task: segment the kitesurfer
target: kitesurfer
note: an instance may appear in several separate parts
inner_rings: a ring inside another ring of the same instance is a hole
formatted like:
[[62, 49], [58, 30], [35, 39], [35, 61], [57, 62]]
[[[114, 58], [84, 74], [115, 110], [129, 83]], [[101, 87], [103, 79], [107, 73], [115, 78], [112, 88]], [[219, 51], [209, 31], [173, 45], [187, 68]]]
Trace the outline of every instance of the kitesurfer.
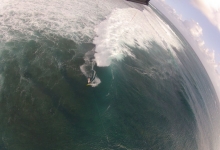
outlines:
[[92, 83], [94, 80], [96, 76], [96, 71], [94, 70], [92, 70], [92, 72], [90, 76], [89, 76], [87, 80], [88, 80], [88, 84]]

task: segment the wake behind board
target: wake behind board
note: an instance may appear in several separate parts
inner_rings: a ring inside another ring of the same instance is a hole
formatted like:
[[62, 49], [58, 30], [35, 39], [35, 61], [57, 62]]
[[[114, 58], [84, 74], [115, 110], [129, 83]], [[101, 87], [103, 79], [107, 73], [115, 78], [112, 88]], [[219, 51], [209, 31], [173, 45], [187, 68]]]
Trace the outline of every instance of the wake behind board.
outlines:
[[90, 84], [85, 85], [88, 86], [92, 86], [96, 84], [94, 84], [88, 83]]

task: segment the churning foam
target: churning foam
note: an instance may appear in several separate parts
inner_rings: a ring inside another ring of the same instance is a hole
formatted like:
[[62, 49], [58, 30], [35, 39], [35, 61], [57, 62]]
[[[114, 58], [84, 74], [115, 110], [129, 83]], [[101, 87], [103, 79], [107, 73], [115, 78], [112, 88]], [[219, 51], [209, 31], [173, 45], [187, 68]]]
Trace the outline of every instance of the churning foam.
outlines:
[[142, 11], [132, 8], [128, 8], [124, 9], [116, 9], [112, 11], [111, 15], [108, 16], [107, 19], [100, 23], [95, 29], [97, 35], [94, 39], [93, 43], [96, 45], [95, 54], [95, 58], [98, 66], [110, 66], [112, 59], [118, 60], [122, 60], [124, 57], [129, 56], [134, 57], [130, 48], [128, 47], [136, 47], [143, 50], [148, 50], [151, 46], [151, 42], [155, 42], [165, 49], [172, 49], [172, 45], [178, 49], [182, 48], [181, 42], [178, 37], [167, 24], [158, 17], [151, 9]]
[[[5, 48], [5, 43], [13, 41], [27, 40], [37, 40], [46, 38], [51, 39], [50, 36], [66, 38], [72, 40], [76, 43], [84, 43], [91, 42], [95, 36], [94, 27], [101, 22], [104, 17], [110, 14], [112, 9], [117, 7], [121, 7], [124, 2], [116, 0], [112, 0], [110, 3], [108, 0], [97, 0], [93, 1], [81, 0], [37, 0], [39, 1], [33, 0], [1, 0], [0, 9], [0, 50]], [[94, 84], [91, 86], [96, 86], [101, 82], [98, 77], [94, 80]], [[86, 75], [85, 69], [82, 65], [82, 72]], [[0, 78], [0, 86], [3, 79], [4, 78]], [[85, 66], [89, 64], [85, 64]]]
[[[95, 60], [98, 66], [110, 66], [112, 59], [121, 60], [126, 56], [134, 57], [132, 50], [128, 47], [136, 47], [140, 49], [147, 50], [151, 47], [151, 42], [154, 41], [166, 49], [171, 49], [171, 45], [176, 47], [178, 50], [181, 45], [180, 42], [169, 27], [161, 20], [157, 16], [150, 8], [146, 8], [143, 12], [137, 9], [131, 8], [126, 8], [126, 4], [122, 1], [114, 0], [110, 2], [106, 0], [89, 1], [83, 0], [53, 0], [49, 1], [43, 0], [22, 0], [18, 1], [14, 0], [2, 0], [0, 8], [0, 44], [11, 41], [18, 41], [22, 39], [27, 40], [33, 39], [36, 40], [42, 37], [48, 37], [52, 35], [55, 35], [72, 40], [77, 43], [93, 42], [96, 46]], [[108, 16], [104, 21], [102, 20], [107, 16]]]
[[87, 42], [91, 42], [95, 35], [94, 28], [95, 25], [100, 23], [101, 19], [99, 19], [109, 14], [112, 8], [116, 7], [117, 3], [111, 3], [106, 0], [98, 1], [76, 0], [37, 0], [1, 0], [0, 9], [0, 41], [6, 42], [14, 40], [25, 39], [29, 40], [31, 38], [39, 38], [38, 33], [44, 36], [56, 35], [73, 40], [77, 43]]

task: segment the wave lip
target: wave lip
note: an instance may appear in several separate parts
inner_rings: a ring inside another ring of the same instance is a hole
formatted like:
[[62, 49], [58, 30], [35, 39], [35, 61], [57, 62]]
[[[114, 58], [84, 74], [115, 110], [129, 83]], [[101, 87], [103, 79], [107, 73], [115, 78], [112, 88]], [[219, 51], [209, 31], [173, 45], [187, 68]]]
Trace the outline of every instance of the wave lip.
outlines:
[[176, 47], [181, 50], [182, 44], [180, 40], [178, 39], [176, 35], [165, 22], [155, 15], [151, 9], [142, 11], [134, 8], [126, 8], [124, 9], [117, 9], [113, 10], [111, 14], [95, 28], [95, 32], [97, 36], [94, 38], [93, 42], [96, 46], [95, 52], [96, 50], [95, 58], [98, 66], [109, 66], [114, 58], [116, 60], [121, 60], [127, 56], [135, 57], [132, 52], [132, 50], [128, 47], [133, 47], [144, 50], [148, 50], [151, 46], [152, 42], [156, 42], [158, 44], [166, 50], [168, 49], [172, 49], [172, 46]]
[[128, 43], [135, 44], [131, 41], [133, 41], [133, 36], [132, 38], [128, 37], [128, 34], [133, 34], [129, 31], [131, 31], [132, 22], [131, 24], [129, 20], [129, 15], [133, 13], [140, 12], [139, 10], [131, 8], [127, 9], [118, 9], [114, 10], [110, 16], [105, 20], [98, 25], [95, 29], [95, 31], [97, 35], [98, 36], [94, 38], [93, 42], [96, 46], [95, 52], [96, 50], [95, 58], [98, 66], [108, 66], [111, 64], [111, 60], [113, 59], [120, 60], [124, 58], [124, 56], [128, 55], [133, 57], [133, 55], [129, 49], [126, 45]]

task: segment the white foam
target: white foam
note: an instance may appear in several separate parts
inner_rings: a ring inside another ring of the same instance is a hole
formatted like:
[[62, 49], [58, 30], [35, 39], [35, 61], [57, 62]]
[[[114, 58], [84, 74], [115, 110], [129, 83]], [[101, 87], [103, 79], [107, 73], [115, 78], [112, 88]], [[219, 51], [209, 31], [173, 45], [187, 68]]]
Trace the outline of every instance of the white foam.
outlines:
[[44, 35], [48, 35], [52, 34], [61, 36], [65, 38], [71, 39], [78, 43], [83, 42], [91, 42], [95, 35], [94, 30], [94, 26], [99, 23], [100, 23], [100, 19], [109, 14], [111, 9], [118, 6], [119, 2], [113, 3], [106, 0], [99, 1], [75, 0], [49, 0], [51, 1], [43, 0], [18, 0], [1, 0], [0, 9], [0, 33], [1, 31], [0, 41], [5, 41], [5, 42], [22, 38], [25, 39], [34, 38], [38, 38], [36, 31], [38, 31]]
[[136, 47], [143, 50], [148, 50], [151, 45], [152, 40], [165, 49], [172, 49], [172, 45], [178, 49], [182, 49], [182, 42], [178, 39], [176, 35], [168, 25], [158, 17], [155, 14], [151, 9], [148, 11], [144, 10], [143, 12], [137, 9], [132, 8], [128, 8], [124, 9], [116, 9], [112, 11], [111, 15], [108, 16], [107, 19], [100, 23], [95, 29], [97, 35], [93, 42], [96, 46], [95, 52], [96, 50], [95, 58], [98, 66], [110, 66], [112, 59], [118, 60], [122, 60], [125, 56], [130, 56], [134, 58], [134, 56], [129, 48], [130, 47]]
[[89, 85], [93, 87], [99, 86], [98, 85], [102, 82], [101, 81], [98, 77], [94, 77], [96, 78], [92, 81], [93, 82], [87, 85]]
[[[83, 0], [53, 0], [49, 1], [43, 0], [22, 0], [18, 1], [14, 0], [2, 0], [0, 8], [0, 43], [22, 39], [27, 40], [33, 39], [37, 40], [43, 36], [47, 38], [51, 36], [57, 35], [68, 39], [73, 40], [77, 43], [94, 42], [96, 46], [95, 60], [98, 66], [109, 66], [113, 60], [121, 60], [126, 56], [134, 57], [132, 50], [128, 47], [136, 47], [143, 50], [148, 50], [151, 46], [152, 40], [166, 49], [169, 49], [173, 44], [178, 50], [181, 45], [179, 41], [169, 27], [160, 19], [155, 14], [150, 8], [145, 8], [149, 11], [144, 10], [143, 12], [137, 9], [131, 8], [127, 8], [126, 4], [122, 1], [114, 0], [110, 1], [106, 0], [89, 1]], [[84, 74], [87, 75], [86, 71], [87, 64], [86, 64], [80, 68]], [[102, 20], [107, 16], [108, 16], [103, 22]]]
[[[122, 1], [114, 0], [110, 1], [106, 0], [98, 0], [94, 1], [80, 0], [37, 0], [39, 1], [33, 0], [1, 0], [0, 5], [0, 47], [5, 47], [4, 43], [12, 41], [27, 40], [31, 39], [36, 40], [43, 37], [50, 39], [51, 36], [60, 37], [66, 38], [72, 40], [77, 43], [84, 43], [89, 42], [91, 43], [95, 35], [94, 27], [101, 22], [102, 18], [110, 14], [112, 9], [117, 7], [121, 7]], [[100, 80], [96, 77], [95, 82], [96, 82], [95, 86], [99, 84]], [[80, 70], [84, 71], [83, 69]], [[82, 73], [86, 74], [85, 72]]]

